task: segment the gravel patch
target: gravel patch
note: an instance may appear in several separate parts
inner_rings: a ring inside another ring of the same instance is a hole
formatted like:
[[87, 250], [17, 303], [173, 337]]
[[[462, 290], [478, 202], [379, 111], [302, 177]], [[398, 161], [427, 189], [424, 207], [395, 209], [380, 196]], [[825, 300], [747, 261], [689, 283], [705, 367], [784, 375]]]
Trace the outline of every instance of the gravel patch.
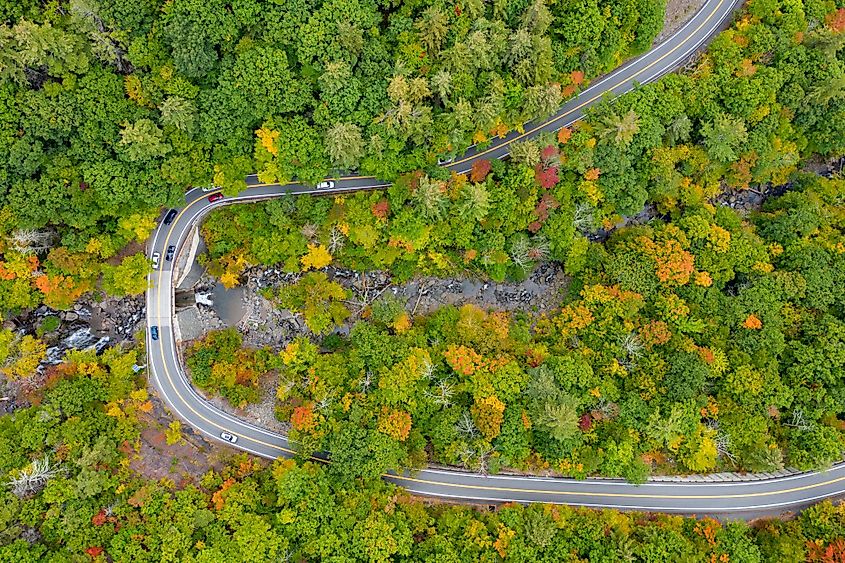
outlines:
[[697, 11], [705, 4], [705, 0], [668, 0], [666, 5], [663, 29], [654, 40], [653, 45], [657, 45], [663, 42], [679, 29], [694, 16]]
[[259, 401], [242, 408], [237, 408], [220, 396], [208, 396], [202, 389], [194, 388], [213, 405], [223, 411], [265, 429], [285, 434], [290, 430], [290, 424], [278, 421], [275, 416], [275, 399], [278, 380], [274, 373], [270, 373], [261, 378], [259, 385]]

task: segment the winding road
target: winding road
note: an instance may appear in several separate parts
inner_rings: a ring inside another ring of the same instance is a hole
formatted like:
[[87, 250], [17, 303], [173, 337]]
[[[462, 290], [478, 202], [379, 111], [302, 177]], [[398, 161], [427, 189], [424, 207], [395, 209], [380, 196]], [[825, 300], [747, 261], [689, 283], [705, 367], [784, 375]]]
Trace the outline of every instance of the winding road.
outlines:
[[[471, 501], [551, 502], [594, 507], [700, 514], [729, 514], [745, 517], [796, 509], [821, 499], [845, 493], [845, 463], [823, 472], [810, 472], [778, 478], [736, 482], [672, 482], [651, 480], [641, 485], [633, 485], [622, 480], [602, 479], [580, 480], [518, 476], [486, 476], [475, 473], [429, 469], [410, 474], [390, 474], [383, 477], [413, 493]], [[174, 246], [178, 254], [192, 228], [210, 211], [222, 205], [303, 194], [345, 192], [386, 187], [390, 184], [373, 178], [353, 175], [334, 179], [334, 188], [320, 190], [300, 184], [261, 184], [254, 175], [247, 178], [248, 188], [235, 197], [227, 197], [213, 203], [208, 200], [208, 194], [196, 189], [186, 193], [186, 203], [169, 225], [160, 224], [149, 244], [148, 251], [161, 253], [160, 267], [150, 274], [147, 295], [147, 325], [158, 327], [158, 338], [153, 340], [148, 330], [147, 342], [149, 374], [161, 397], [175, 415], [198, 431], [218, 441], [223, 431], [237, 436], [237, 443], [229, 445], [262, 457], [273, 458], [292, 455], [294, 451], [285, 436], [263, 429], [222, 411], [201, 397], [193, 388], [180, 362], [174, 331], [174, 263], [163, 259], [169, 246]], [[738, 0], [708, 0], [696, 15], [665, 42], [593, 83], [546, 121], [526, 124], [523, 133], [514, 132], [485, 149], [473, 148], [447, 166], [454, 171], [467, 172], [475, 160], [506, 157], [512, 141], [531, 138], [542, 132], [553, 132], [580, 119], [586, 109], [600, 101], [606, 95], [617, 96], [631, 90], [639, 83], [651, 82], [680, 66], [706, 43], [732, 15]]]

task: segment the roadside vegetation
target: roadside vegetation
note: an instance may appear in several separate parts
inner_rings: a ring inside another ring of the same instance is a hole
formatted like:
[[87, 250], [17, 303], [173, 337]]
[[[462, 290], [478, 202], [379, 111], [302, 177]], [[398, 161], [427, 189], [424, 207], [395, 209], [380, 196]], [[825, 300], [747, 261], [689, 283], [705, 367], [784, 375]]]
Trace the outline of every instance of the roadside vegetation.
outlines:
[[208, 334], [204, 339], [195, 342], [188, 348], [186, 363], [191, 374], [193, 383], [202, 389], [219, 394], [235, 406], [241, 407], [259, 399], [258, 385], [262, 376], [282, 365], [281, 359], [267, 350], [253, 350], [242, 347], [242, 337], [236, 329], [229, 328]]
[[416, 275], [447, 275], [462, 273], [495, 279], [519, 279], [539, 260], [561, 260], [573, 274], [584, 266], [589, 242], [651, 204], [671, 222], [708, 206], [727, 188], [743, 191], [787, 184], [809, 157], [845, 154], [843, 32], [845, 16], [831, 4], [781, 4], [756, 0], [740, 15], [735, 25], [720, 35], [687, 74], [673, 74], [595, 109], [572, 129], [563, 129], [555, 135], [513, 145], [510, 162], [478, 161], [469, 175], [452, 175], [441, 169], [403, 175], [389, 190], [334, 198], [281, 198], [262, 204], [233, 206], [214, 213], [203, 226], [212, 272], [232, 285], [249, 264], [275, 265], [296, 273], [332, 263], [357, 269], [387, 269], [400, 281]]
[[[552, 506], [478, 508], [427, 504], [378, 479], [386, 469], [445, 462], [481, 472], [510, 470], [571, 475], [619, 475], [638, 482], [649, 474], [822, 467], [842, 458], [845, 414], [845, 181], [810, 175], [805, 166], [845, 154], [845, 6], [841, 0], [753, 0], [689, 69], [598, 107], [572, 129], [514, 145], [509, 162], [480, 160], [467, 175], [450, 174], [434, 164], [516, 129], [528, 118], [546, 116], [602, 73], [648, 48], [662, 25], [661, 0], [557, 2], [502, 0], [419, 5], [351, 0], [67, 0], [0, 0], [0, 321], [43, 305], [66, 310], [94, 291], [119, 296], [143, 293], [150, 265], [141, 250], [164, 206], [180, 206], [186, 187], [215, 184], [234, 195], [253, 171], [266, 183], [297, 177], [309, 183], [352, 169], [395, 182], [385, 191], [332, 198], [297, 197], [221, 209], [203, 224], [209, 271], [231, 288], [251, 263], [302, 273], [298, 283], [266, 293], [278, 305], [303, 315], [315, 337], [297, 339], [280, 351], [246, 349], [234, 329], [210, 334], [187, 349], [187, 364], [197, 385], [241, 407], [258, 399], [260, 379], [277, 375], [276, 412], [305, 456], [320, 449], [332, 452], [331, 466], [235, 456], [230, 466], [195, 480], [183, 475], [153, 481], [129, 469], [142, 450], [140, 418], [156, 409], [140, 376], [141, 350], [70, 351], [61, 365], [45, 366], [47, 339], [63, 320], [50, 313], [29, 330], [5, 324], [0, 332], [0, 374], [16, 392], [0, 422], [0, 561], [259, 561], [264, 560], [559, 561], [563, 555], [590, 561], [837, 561], [845, 559], [845, 509], [822, 502], [788, 522], [731, 523]], [[332, 333], [349, 315], [345, 290], [324, 274], [326, 265], [387, 270], [400, 282], [421, 274], [520, 280], [545, 259], [561, 262], [572, 281], [562, 307], [544, 317], [452, 306], [418, 317], [388, 296], [374, 303], [347, 336]], [[783, 187], [754, 213], [740, 214], [720, 204], [724, 190], [762, 190]], [[183, 442], [182, 424], [174, 419], [162, 436], [168, 446]]]
[[[478, 162], [469, 175], [408, 174], [386, 191], [333, 198], [296, 198], [225, 209], [212, 215], [204, 225], [212, 271], [234, 282], [246, 264], [260, 263], [303, 272], [333, 263], [358, 269], [386, 268], [400, 282], [418, 273], [520, 279], [540, 260], [561, 260], [572, 279], [563, 309], [540, 319], [472, 308], [445, 308], [425, 318], [409, 318], [402, 304], [376, 303], [369, 320], [358, 323], [347, 337], [332, 335], [315, 343], [300, 339], [283, 350], [277, 416], [288, 423], [305, 454], [318, 450], [336, 451], [338, 466], [360, 475], [377, 476], [387, 467], [420, 466], [431, 461], [491, 472], [507, 468], [575, 475], [620, 475], [637, 482], [650, 472], [769, 471], [784, 467], [819, 468], [841, 458], [844, 434], [842, 421], [845, 265], [845, 182], [798, 171], [806, 157], [843, 153], [840, 115], [844, 105], [834, 76], [843, 76], [843, 9], [813, 4], [785, 6], [755, 1], [686, 74], [672, 75], [598, 108], [573, 129], [515, 146], [509, 162]], [[750, 190], [786, 184], [786, 194], [768, 199], [759, 211], [741, 214], [719, 202], [723, 189]], [[331, 320], [326, 303], [297, 308], [324, 334]], [[314, 272], [282, 290], [289, 308], [291, 295], [308, 295]], [[649, 204], [654, 211], [638, 222], [620, 222]]]
[[580, 476], [597, 474], [641, 480], [651, 471], [692, 473], [719, 470], [773, 471], [784, 467], [819, 468], [841, 458], [845, 426], [842, 421], [845, 278], [845, 216], [840, 205], [845, 182], [804, 175], [783, 196], [770, 199], [746, 220], [727, 207], [686, 206], [671, 223], [660, 220], [615, 231], [605, 244], [591, 243], [586, 247], [563, 307], [544, 317], [482, 310], [474, 306], [445, 307], [426, 317], [410, 318], [404, 304], [389, 296], [376, 301], [346, 337], [334, 334], [314, 343], [302, 337], [282, 350], [277, 416], [292, 426], [291, 436], [306, 455], [319, 450], [336, 452], [335, 461], [353, 474], [376, 477], [387, 469], [437, 462], [493, 473], [505, 468]]
[[[244, 455], [235, 456], [227, 467], [193, 480], [178, 474], [157, 481], [149, 480], [129, 469], [139, 450], [140, 415], [154, 409], [132, 368], [137, 352], [113, 348], [98, 357], [92, 353], [73, 353], [51, 371], [48, 384], [31, 397], [32, 405], [0, 418], [0, 476], [4, 484], [0, 492], [0, 560], [20, 563], [43, 561], [96, 561], [153, 562], [183, 560], [222, 562], [342, 559], [346, 561], [559, 561], [562, 553], [588, 561], [742, 561], [748, 563], [778, 561], [837, 561], [845, 555], [845, 509], [825, 502], [811, 508], [792, 521], [731, 522], [541, 505], [477, 508], [430, 504], [380, 480], [350, 480], [330, 467], [279, 460], [267, 467]], [[178, 427], [166, 432], [179, 441]]]

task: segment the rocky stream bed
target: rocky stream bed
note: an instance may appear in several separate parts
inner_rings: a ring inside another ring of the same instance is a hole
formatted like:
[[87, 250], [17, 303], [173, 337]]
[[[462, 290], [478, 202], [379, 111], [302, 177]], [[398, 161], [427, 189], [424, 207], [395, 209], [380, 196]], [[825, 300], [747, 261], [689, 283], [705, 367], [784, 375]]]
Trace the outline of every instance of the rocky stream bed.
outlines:
[[[348, 304], [353, 313], [350, 322], [357, 320], [360, 312], [380, 294], [390, 292], [405, 300], [407, 310], [414, 315], [425, 314], [445, 304], [473, 303], [483, 308], [545, 313], [559, 302], [568, 282], [557, 264], [549, 263], [539, 265], [523, 283], [496, 283], [464, 278], [420, 278], [395, 286], [385, 272], [357, 272], [335, 268], [326, 269], [329, 276], [353, 292]], [[5, 321], [2, 325], [20, 334], [39, 335], [47, 345], [47, 357], [29, 381], [10, 383], [0, 380], [0, 413], [22, 406], [17, 392], [21, 385], [38, 386], [47, 367], [60, 363], [68, 350], [93, 348], [99, 352], [112, 345], [133, 341], [136, 334], [145, 329], [145, 304], [144, 295], [119, 299], [88, 295], [67, 311], [58, 311], [42, 306]], [[309, 334], [301, 316], [280, 309], [260, 295], [260, 289], [295, 282], [297, 274], [287, 274], [276, 268], [255, 267], [246, 272], [244, 286], [238, 291], [223, 291], [213, 279], [203, 276], [192, 290], [181, 296], [182, 303], [194, 312], [196, 327], [186, 340], [198, 337], [210, 330], [236, 324], [243, 333], [246, 345], [279, 349], [296, 336]], [[743, 191], [727, 190], [712, 202], [733, 208], [743, 215], [760, 208], [765, 199], [789, 191], [791, 184], [780, 186], [759, 186]], [[830, 177], [842, 174], [844, 158], [830, 161], [814, 160], [805, 165], [804, 171]], [[624, 219], [617, 227], [648, 222], [660, 215], [649, 205], [641, 213]], [[44, 332], [45, 321], [49, 316], [59, 320], [56, 328]], [[267, 394], [272, 396], [273, 382], [264, 382]], [[609, 232], [598, 232], [594, 238], [600, 240], [608, 237]], [[259, 419], [266, 420], [266, 412], [259, 415]], [[349, 322], [339, 330], [349, 330]]]

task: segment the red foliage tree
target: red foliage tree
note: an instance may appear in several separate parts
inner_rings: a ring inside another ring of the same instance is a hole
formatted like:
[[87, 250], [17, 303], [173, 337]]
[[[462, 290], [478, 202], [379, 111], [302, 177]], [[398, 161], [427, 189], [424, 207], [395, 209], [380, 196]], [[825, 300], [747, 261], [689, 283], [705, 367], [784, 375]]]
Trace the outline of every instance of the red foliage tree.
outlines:
[[103, 525], [106, 521], [106, 515], [105, 511], [101, 509], [97, 514], [92, 517], [92, 522], [95, 526], [99, 526]]
[[305, 406], [300, 406], [295, 408], [291, 417], [291, 421], [292, 427], [296, 430], [306, 432], [312, 430], [316, 427], [316, 422], [313, 409], [311, 405], [307, 405]]
[[473, 162], [470, 175], [470, 180], [475, 183], [484, 181], [491, 169], [491, 162], [486, 159], [480, 159]]
[[559, 181], [558, 170], [556, 167], [552, 167], [546, 168], [541, 162], [535, 166], [535, 180], [545, 189], [550, 189], [556, 185]]
[[558, 148], [554, 145], [550, 144], [543, 148], [541, 152], [541, 159], [547, 166], [559, 164], [559, 153]]
[[580, 418], [579, 423], [579, 427], [582, 432], [587, 432], [591, 429], [592, 425], [592, 419], [589, 413], [584, 413]]
[[390, 208], [389, 201], [383, 198], [373, 205], [371, 209], [372, 214], [377, 218], [382, 219], [386, 219], [389, 213]]
[[828, 14], [825, 20], [828, 26], [835, 32], [842, 32], [845, 28], [845, 8], [840, 8], [835, 12]]
[[826, 546], [815, 541], [807, 541], [807, 561], [811, 562], [828, 563], [845, 563], [845, 539], [838, 538]]

